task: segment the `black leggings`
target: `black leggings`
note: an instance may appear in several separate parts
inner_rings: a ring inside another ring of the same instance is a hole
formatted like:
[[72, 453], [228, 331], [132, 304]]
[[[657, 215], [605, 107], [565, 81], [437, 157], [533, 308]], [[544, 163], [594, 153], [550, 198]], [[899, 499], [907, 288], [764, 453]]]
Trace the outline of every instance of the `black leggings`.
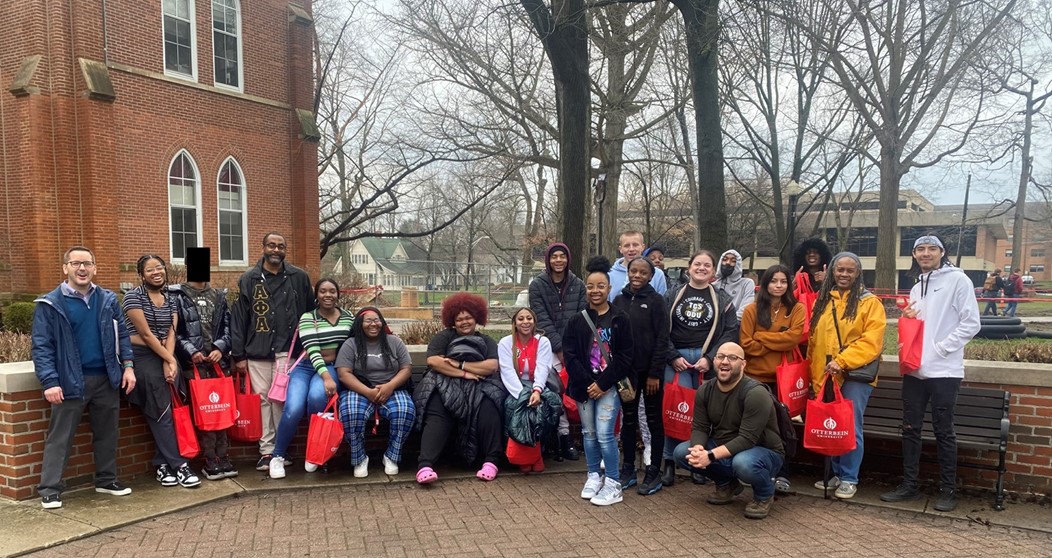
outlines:
[[[418, 464], [420, 468], [433, 466], [438, 459], [446, 445], [450, 435], [457, 426], [457, 418], [444, 406], [439, 393], [432, 393], [425, 407]], [[478, 454], [487, 462], [497, 463], [503, 452], [501, 445], [502, 431], [503, 427], [501, 417], [495, 404], [484, 396], [479, 410], [476, 430], [477, 436]]]
[[623, 418], [621, 433], [621, 441], [625, 464], [634, 463], [636, 450], [638, 423], [638, 409], [640, 396], [644, 401], [644, 409], [648, 428], [651, 435], [650, 462], [655, 466], [660, 466], [663, 454], [665, 437], [662, 420], [663, 381], [655, 395], [645, 395], [647, 375], [643, 375], [637, 382], [636, 397], [633, 402], [627, 402], [622, 404]]

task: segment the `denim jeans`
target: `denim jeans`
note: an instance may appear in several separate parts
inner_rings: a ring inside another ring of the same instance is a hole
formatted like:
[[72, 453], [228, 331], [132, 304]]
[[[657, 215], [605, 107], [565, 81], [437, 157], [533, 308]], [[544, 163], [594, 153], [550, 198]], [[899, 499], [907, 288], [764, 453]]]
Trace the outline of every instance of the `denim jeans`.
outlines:
[[[998, 314], [997, 300], [988, 300], [981, 315], [990, 315], [997, 316]], [[982, 294], [983, 298], [993, 299], [998, 297], [998, 291], [984, 291]]]
[[597, 400], [589, 399], [584, 402], [579, 402], [578, 406], [581, 422], [587, 468], [589, 473], [600, 473], [600, 460], [605, 464], [605, 477], [619, 482], [619, 469], [620, 460], [617, 440], [614, 433], [621, 401], [616, 390], [612, 388]]
[[1006, 305], [1003, 316], [1015, 317], [1017, 308], [1018, 302], [1010, 299], [1019, 298], [1022, 295], [1013, 295], [1005, 298], [1010, 298]]
[[903, 421], [902, 427], [903, 483], [913, 487], [917, 487], [922, 443], [921, 439], [924, 415], [930, 399], [932, 423], [937, 445], [937, 454], [940, 471], [940, 488], [953, 490], [956, 484], [957, 446], [954, 425], [954, 411], [961, 382], [961, 378], [940, 378], [920, 379], [907, 374], [903, 379], [902, 391]]
[[[277, 456], [288, 457], [287, 453], [288, 447], [296, 433], [301, 421], [305, 414], [311, 415], [323, 411], [329, 399], [325, 392], [323, 380], [308, 359], [304, 358], [290, 373], [284, 406], [277, 430], [273, 455]], [[331, 365], [327, 365], [328, 374], [335, 379], [335, 368]]]
[[863, 417], [868, 400], [873, 390], [873, 385], [860, 382], [847, 381], [840, 387], [844, 398], [853, 402], [856, 446], [855, 450], [831, 459], [833, 474], [838, 477], [840, 481], [854, 484], [858, 484], [858, 474], [864, 454], [863, 431]]
[[[699, 377], [696, 370], [689, 368], [678, 375], [678, 385], [694, 389], [699, 388]], [[677, 440], [665, 435], [662, 455], [664, 460], [669, 460], [673, 459], [673, 449], [683, 440]], [[701, 357], [702, 353], [700, 348], [681, 348], [677, 350], [680, 355], [691, 364], [695, 363]], [[676, 377], [675, 371], [671, 365], [667, 365], [664, 374], [664, 385], [671, 385]]]
[[[784, 456], [767, 448], [756, 446], [727, 458], [717, 460], [706, 468], [701, 469], [690, 466], [687, 459], [691, 442], [680, 443], [674, 450], [674, 455], [677, 466], [699, 473], [709, 478], [718, 486], [725, 486], [729, 483], [738, 480], [751, 485], [755, 501], [763, 501], [772, 498], [775, 493], [774, 477], [784, 464]], [[704, 446], [709, 451], [718, 446], [711, 437]]]

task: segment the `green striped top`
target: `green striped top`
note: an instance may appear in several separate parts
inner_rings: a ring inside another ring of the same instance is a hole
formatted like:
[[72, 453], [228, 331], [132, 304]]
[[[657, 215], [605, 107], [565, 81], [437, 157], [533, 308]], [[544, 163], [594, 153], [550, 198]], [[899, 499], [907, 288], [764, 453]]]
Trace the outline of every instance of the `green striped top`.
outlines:
[[334, 325], [322, 317], [319, 310], [304, 313], [301, 317], [299, 323], [299, 334], [302, 345], [315, 369], [319, 374], [327, 370], [325, 362], [321, 354], [322, 349], [339, 349], [345, 340], [349, 338], [354, 319], [354, 315], [343, 309], [340, 309], [340, 316]]

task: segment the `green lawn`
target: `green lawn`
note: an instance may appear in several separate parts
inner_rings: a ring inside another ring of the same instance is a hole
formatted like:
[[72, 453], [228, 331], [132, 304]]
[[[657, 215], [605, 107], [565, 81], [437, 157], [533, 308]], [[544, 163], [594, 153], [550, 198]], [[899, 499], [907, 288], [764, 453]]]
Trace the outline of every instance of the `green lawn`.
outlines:
[[[965, 359], [1010, 362], [1052, 363], [1052, 340], [1031, 338], [1029, 339], [1009, 339], [1005, 340], [983, 339], [974, 339], [965, 346]], [[888, 324], [885, 333], [884, 354], [898, 355], [898, 335], [897, 326], [893, 324]]]

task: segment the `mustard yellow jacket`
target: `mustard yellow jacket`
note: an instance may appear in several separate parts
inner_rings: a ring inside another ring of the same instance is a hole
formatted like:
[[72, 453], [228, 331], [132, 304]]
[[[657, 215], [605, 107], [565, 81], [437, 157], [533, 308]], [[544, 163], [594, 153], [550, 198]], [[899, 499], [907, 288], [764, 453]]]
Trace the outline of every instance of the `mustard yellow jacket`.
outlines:
[[[811, 329], [808, 347], [808, 357], [811, 362], [811, 376], [813, 388], [816, 394], [820, 391], [828, 356], [832, 357], [845, 370], [855, 369], [870, 363], [881, 355], [883, 351], [886, 317], [883, 305], [878, 297], [866, 291], [859, 302], [854, 320], [845, 318], [846, 300], [836, 289], [830, 293], [831, 301], [824, 310], [815, 328]], [[840, 351], [833, 315], [834, 306], [844, 349]], [[874, 379], [873, 386], [878, 382]]]

